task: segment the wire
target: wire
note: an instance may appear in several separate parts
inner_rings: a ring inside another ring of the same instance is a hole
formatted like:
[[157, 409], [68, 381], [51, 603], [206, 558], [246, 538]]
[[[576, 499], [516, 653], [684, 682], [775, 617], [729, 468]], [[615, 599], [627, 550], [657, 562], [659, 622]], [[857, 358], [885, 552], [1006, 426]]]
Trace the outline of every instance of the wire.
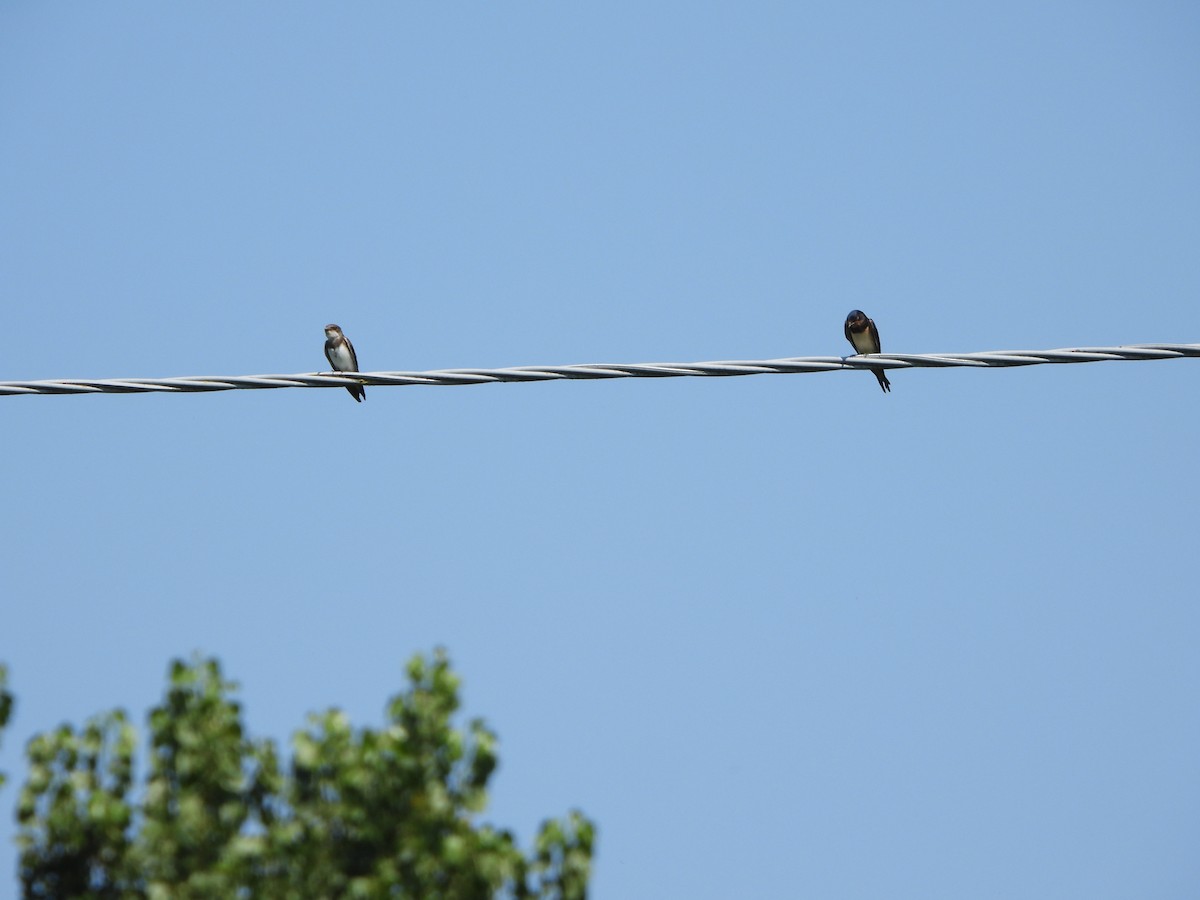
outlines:
[[339, 388], [360, 384], [371, 386], [446, 385], [635, 377], [733, 376], [767, 374], [794, 374], [847, 370], [962, 367], [1001, 368], [1052, 363], [1078, 363], [1117, 360], [1136, 361], [1200, 357], [1200, 344], [1173, 344], [1165, 343], [1033, 351], [990, 351], [970, 353], [920, 354], [880, 354], [848, 357], [826, 356], [688, 363], [609, 364], [516, 367], [492, 369], [453, 369], [416, 372], [310, 373], [289, 375], [199, 376], [165, 378], [81, 379], [0, 382], [0, 395], [170, 392], [206, 392], [241, 389], [308, 388]]

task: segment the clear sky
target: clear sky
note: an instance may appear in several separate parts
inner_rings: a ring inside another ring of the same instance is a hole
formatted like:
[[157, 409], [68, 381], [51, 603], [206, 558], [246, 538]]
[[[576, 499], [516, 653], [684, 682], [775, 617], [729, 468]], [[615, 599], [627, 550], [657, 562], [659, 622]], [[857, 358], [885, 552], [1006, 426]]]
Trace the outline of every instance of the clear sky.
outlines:
[[[530, 839], [540, 819], [578, 806], [600, 825], [594, 895], [602, 900], [792, 896], [831, 898], [1194, 897], [1200, 877], [1200, 619], [1196, 577], [1200, 361], [893, 372], [890, 396], [867, 373], [368, 390], [362, 405], [340, 390], [239, 391], [219, 394], [1, 398], [0, 652], [19, 702], [0, 754], [11, 780], [0, 797], [0, 896], [16, 888], [13, 812], [30, 735], [120, 705], [142, 725], [174, 656], [212, 653], [242, 686], [250, 732], [286, 740], [308, 711], [338, 704], [358, 723], [378, 725], [410, 655], [444, 645], [464, 678], [465, 715], [484, 717], [502, 738], [489, 819]], [[895, 352], [973, 351], [1200, 340], [1200, 9], [1187, 2], [610, 3], [0, 4], [0, 287], [6, 316], [0, 379], [310, 372], [325, 368], [322, 326], [341, 323], [366, 370], [847, 355], [841, 324], [850, 308], [865, 309]]]

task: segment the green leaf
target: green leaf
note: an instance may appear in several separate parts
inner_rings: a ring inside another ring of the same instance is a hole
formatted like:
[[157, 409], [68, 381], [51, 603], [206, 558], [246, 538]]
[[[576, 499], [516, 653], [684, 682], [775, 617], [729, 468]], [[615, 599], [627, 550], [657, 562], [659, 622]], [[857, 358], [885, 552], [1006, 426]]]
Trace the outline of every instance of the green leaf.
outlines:
[[[457, 726], [461, 684], [444, 650], [407, 662], [408, 685], [390, 700], [383, 728], [356, 728], [338, 708], [309, 716], [306, 727], [292, 736], [290, 762], [284, 765], [274, 741], [252, 739], [243, 724], [236, 683], [224, 679], [216, 659], [173, 660], [162, 702], [149, 712], [149, 758], [138, 765], [138, 733], [120, 710], [91, 719], [80, 732], [67, 725], [28, 742], [28, 775], [18, 803], [21, 879], [26, 896], [231, 897], [294, 898], [311, 896], [404, 897], [541, 897], [571, 900], [587, 896], [595, 827], [579, 813], [543, 823], [530, 858], [524, 855], [509, 832], [472, 821], [486, 806], [488, 781], [498, 765], [498, 737], [479, 719]], [[141, 786], [134, 785], [134, 771], [144, 773]], [[1, 726], [12, 706], [0, 707]]]

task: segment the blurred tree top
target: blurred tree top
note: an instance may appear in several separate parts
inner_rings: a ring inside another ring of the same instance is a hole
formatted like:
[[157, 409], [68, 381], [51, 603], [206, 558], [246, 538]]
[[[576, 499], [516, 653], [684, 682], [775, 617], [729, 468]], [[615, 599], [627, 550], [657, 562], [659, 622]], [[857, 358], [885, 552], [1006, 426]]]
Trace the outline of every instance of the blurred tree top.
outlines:
[[[307, 728], [294, 736], [290, 772], [282, 769], [275, 743], [246, 738], [234, 684], [224, 680], [216, 660], [174, 661], [164, 702], [150, 713], [151, 746], [144, 786], [133, 789], [137, 734], [121, 710], [95, 717], [79, 732], [66, 725], [31, 739], [28, 748], [30, 772], [19, 801], [20, 875], [26, 897], [39, 898], [356, 898], [586, 898], [595, 826], [579, 813], [544, 822], [528, 857], [518, 848], [511, 832], [473, 821], [486, 805], [488, 781], [497, 764], [495, 735], [478, 719], [459, 731], [450, 722], [459, 705], [459, 680], [440, 650], [432, 658], [416, 657], [407, 665], [409, 687], [390, 701], [385, 728], [354, 730], [338, 709], [310, 717]], [[12, 705], [0, 670], [0, 728]]]
[[[4, 665], [0, 663], [0, 735], [2, 735], [3, 730], [6, 725], [11, 714], [13, 703], [13, 697], [6, 687], [7, 679], [7, 671]], [[0, 789], [4, 786], [6, 778], [3, 772], [0, 772]]]

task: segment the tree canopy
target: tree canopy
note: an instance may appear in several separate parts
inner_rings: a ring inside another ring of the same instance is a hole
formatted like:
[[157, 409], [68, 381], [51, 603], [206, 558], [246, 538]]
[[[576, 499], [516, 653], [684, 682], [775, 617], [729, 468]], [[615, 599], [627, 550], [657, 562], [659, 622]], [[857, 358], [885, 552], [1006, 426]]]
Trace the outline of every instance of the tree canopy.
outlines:
[[[459, 706], [459, 681], [442, 651], [407, 664], [408, 687], [389, 701], [385, 727], [354, 729], [339, 709], [309, 716], [307, 726], [293, 736], [290, 764], [283, 766], [275, 742], [247, 738], [234, 683], [224, 680], [217, 660], [172, 663], [165, 698], [149, 715], [150, 746], [143, 784], [136, 790], [134, 775], [140, 741], [122, 710], [96, 716], [78, 731], [67, 725], [33, 738], [27, 746], [30, 770], [19, 800], [20, 875], [26, 897], [135, 898], [447, 898], [509, 897], [572, 900], [587, 897], [595, 826], [579, 812], [544, 822], [527, 856], [510, 832], [475, 822], [487, 803], [486, 786], [497, 765], [496, 736], [477, 718], [461, 730], [451, 722]], [[0, 671], [0, 728], [11, 706]]]
[[[13, 705], [13, 698], [6, 685], [7, 679], [7, 671], [4, 665], [0, 663], [0, 737], [2, 737], [3, 731], [10, 717]], [[4, 786], [6, 778], [4, 773], [0, 770], [0, 789]]]

